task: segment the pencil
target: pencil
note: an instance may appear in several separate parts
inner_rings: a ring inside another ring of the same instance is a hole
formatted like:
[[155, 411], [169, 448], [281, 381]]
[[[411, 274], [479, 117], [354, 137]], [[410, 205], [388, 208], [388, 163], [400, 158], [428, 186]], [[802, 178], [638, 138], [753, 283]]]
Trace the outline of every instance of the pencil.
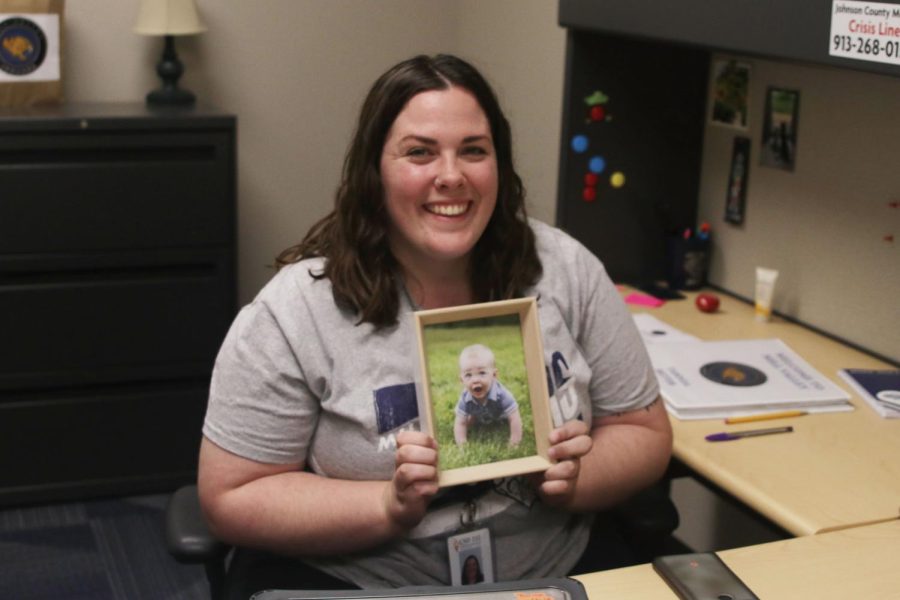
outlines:
[[808, 414], [808, 411], [798, 410], [785, 411], [759, 414], [753, 415], [727, 418], [723, 421], [727, 424], [736, 424], [784, 418], [802, 416]]

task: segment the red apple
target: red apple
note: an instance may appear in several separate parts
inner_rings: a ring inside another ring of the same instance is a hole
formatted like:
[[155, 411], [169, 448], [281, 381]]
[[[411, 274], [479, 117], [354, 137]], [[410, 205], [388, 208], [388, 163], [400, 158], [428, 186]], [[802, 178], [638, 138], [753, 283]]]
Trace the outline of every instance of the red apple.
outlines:
[[717, 295], [706, 293], [699, 293], [695, 300], [695, 304], [700, 311], [710, 313], [717, 311], [720, 304], [720, 301]]

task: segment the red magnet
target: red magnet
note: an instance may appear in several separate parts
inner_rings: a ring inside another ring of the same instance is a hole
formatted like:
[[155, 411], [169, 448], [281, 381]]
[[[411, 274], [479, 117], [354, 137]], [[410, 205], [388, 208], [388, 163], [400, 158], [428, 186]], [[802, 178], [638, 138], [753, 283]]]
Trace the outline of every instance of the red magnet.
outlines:
[[596, 121], [602, 121], [605, 117], [605, 110], [603, 106], [597, 105], [590, 108], [590, 116], [591, 120]]
[[587, 173], [584, 178], [584, 182], [587, 187], [596, 187], [599, 181], [599, 177], [594, 173]]
[[583, 199], [588, 202], [593, 202], [596, 198], [596, 187], [587, 187], [583, 189]]

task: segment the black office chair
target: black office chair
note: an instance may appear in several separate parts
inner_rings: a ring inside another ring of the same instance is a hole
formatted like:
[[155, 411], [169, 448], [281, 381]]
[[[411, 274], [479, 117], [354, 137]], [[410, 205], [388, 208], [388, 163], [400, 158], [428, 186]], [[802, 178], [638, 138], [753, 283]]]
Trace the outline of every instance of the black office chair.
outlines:
[[[607, 525], [612, 524], [632, 551], [632, 563], [637, 564], [649, 562], [656, 556], [691, 551], [678, 545], [672, 536], [679, 523], [678, 513], [669, 495], [670, 481], [668, 477], [636, 494], [626, 502], [604, 513], [602, 521]], [[166, 539], [168, 550], [177, 561], [186, 564], [202, 564], [205, 568], [212, 600], [218, 600], [223, 597], [227, 558], [231, 548], [214, 537], [208, 528], [200, 508], [197, 485], [189, 485], [178, 489], [171, 497], [166, 510]]]
[[668, 476], [639, 492], [609, 511], [617, 527], [633, 552], [636, 564], [649, 563], [656, 557], [674, 553], [689, 552], [688, 548], [676, 540], [672, 534], [679, 525], [680, 521], [677, 509], [670, 496], [671, 480]]
[[207, 525], [201, 509], [196, 485], [186, 485], [175, 491], [171, 497], [166, 509], [166, 542], [169, 553], [179, 562], [185, 564], [200, 564], [204, 566], [212, 600], [218, 600], [223, 597], [227, 555], [232, 548], [214, 537]]

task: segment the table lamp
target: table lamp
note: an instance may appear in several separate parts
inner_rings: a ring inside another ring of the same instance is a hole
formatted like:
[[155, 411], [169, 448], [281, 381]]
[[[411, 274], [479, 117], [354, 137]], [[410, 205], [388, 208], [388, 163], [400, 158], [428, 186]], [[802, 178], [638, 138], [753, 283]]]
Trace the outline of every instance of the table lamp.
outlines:
[[201, 23], [193, 0], [141, 0], [140, 10], [134, 30], [137, 34], [148, 35], [165, 36], [164, 50], [156, 69], [163, 83], [162, 87], [147, 94], [146, 99], [148, 105], [159, 106], [181, 106], [190, 105], [195, 102], [195, 96], [191, 92], [177, 87], [177, 82], [185, 70], [175, 51], [174, 36], [195, 34], [205, 31], [206, 27]]

